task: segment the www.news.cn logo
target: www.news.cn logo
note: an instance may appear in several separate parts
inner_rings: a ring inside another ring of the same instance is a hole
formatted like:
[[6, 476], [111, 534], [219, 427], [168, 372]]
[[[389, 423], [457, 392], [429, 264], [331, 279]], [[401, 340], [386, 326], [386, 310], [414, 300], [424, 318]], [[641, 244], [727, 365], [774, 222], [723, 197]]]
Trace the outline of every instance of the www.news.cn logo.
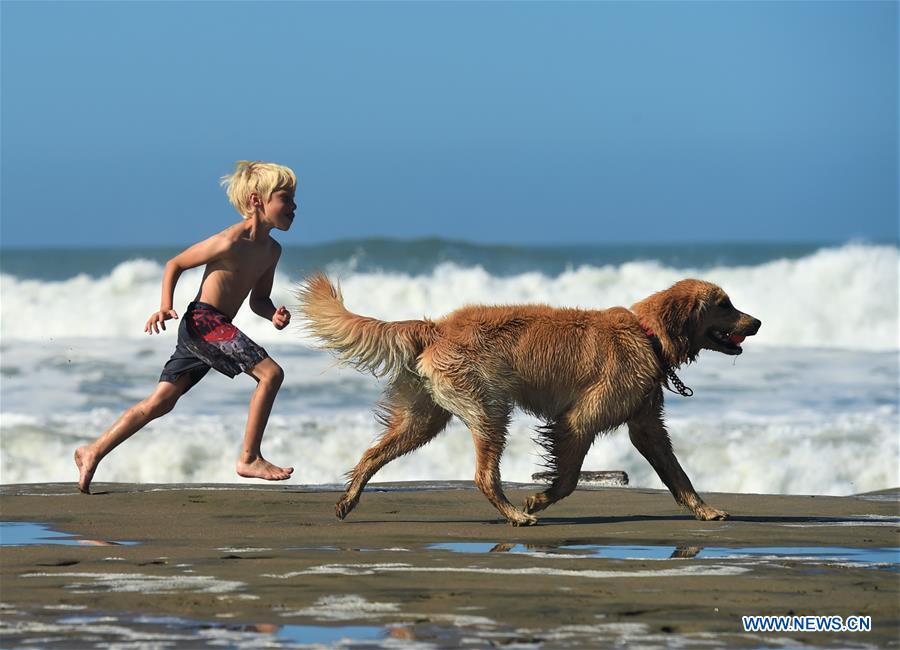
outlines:
[[849, 616], [845, 619], [840, 616], [783, 616], [742, 616], [742, 623], [745, 632], [869, 632], [872, 628], [871, 616]]

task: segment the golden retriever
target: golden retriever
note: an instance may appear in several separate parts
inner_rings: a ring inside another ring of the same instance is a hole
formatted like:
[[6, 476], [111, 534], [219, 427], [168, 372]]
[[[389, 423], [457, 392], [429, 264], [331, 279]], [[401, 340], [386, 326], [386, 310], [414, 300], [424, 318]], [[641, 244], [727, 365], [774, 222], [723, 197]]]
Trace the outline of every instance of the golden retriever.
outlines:
[[[336, 505], [336, 515], [342, 519], [355, 507], [366, 484], [383, 465], [426, 444], [444, 429], [454, 414], [472, 431], [476, 456], [475, 484], [512, 525], [531, 525], [538, 520], [532, 515], [570, 494], [576, 487], [583, 459], [597, 435], [627, 423], [631, 441], [652, 466], [678, 502], [702, 520], [725, 519], [728, 514], [704, 504], [676, 459], [663, 420], [663, 387], [669, 377], [680, 387], [673, 369], [694, 360], [702, 348], [737, 356], [742, 340], [758, 332], [760, 321], [734, 308], [724, 290], [706, 281], [686, 279], [627, 308], [615, 307], [603, 310], [556, 308], [541, 305], [464, 307], [441, 319], [388, 322], [353, 314], [345, 308], [341, 292], [322, 274], [310, 277], [298, 288], [298, 312], [311, 334], [347, 364], [391, 379], [378, 413], [386, 429], [377, 444], [367, 450], [349, 475], [346, 490]], [[499, 466], [512, 410], [516, 406], [546, 421], [538, 433], [553, 478], [547, 490], [527, 498], [523, 511], [513, 507], [502, 491]]]

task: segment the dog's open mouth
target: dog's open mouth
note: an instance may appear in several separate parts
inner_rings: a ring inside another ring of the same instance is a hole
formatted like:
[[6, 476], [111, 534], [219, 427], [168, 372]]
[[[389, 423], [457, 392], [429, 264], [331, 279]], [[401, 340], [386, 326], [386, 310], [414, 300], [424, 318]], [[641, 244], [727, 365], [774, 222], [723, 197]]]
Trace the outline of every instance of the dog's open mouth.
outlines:
[[707, 334], [717, 345], [721, 347], [724, 353], [729, 354], [738, 355], [742, 353], [742, 349], [740, 345], [745, 339], [746, 335], [714, 329], [710, 329]]

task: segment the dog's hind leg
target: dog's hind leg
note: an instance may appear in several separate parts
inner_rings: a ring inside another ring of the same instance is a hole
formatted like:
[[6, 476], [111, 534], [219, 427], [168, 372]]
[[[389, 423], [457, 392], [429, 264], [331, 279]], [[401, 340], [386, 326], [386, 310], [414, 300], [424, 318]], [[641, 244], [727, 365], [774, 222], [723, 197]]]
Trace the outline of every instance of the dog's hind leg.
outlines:
[[476, 453], [476, 466], [475, 483], [491, 503], [508, 521], [512, 526], [531, 525], [537, 523], [537, 518], [519, 510], [510, 503], [502, 489], [500, 471], [500, 460], [505, 446], [506, 428], [506, 419], [502, 423], [485, 421], [480, 422], [476, 425], [470, 424]]
[[387, 428], [378, 443], [366, 451], [356, 466], [349, 474], [349, 480], [345, 492], [335, 506], [336, 516], [343, 520], [357, 504], [362, 490], [374, 474], [387, 463], [426, 444], [445, 428], [452, 415], [434, 403], [426, 391], [421, 386], [405, 385], [392, 388], [387, 397], [382, 416]]
[[628, 421], [629, 435], [633, 444], [638, 450], [651, 464], [660, 478], [674, 496], [676, 502], [691, 509], [698, 520], [720, 520], [729, 517], [726, 512], [708, 506], [695, 491], [689, 479], [675, 456], [669, 436], [662, 421], [661, 412], [662, 398], [660, 394], [645, 411]]
[[545, 447], [550, 470], [554, 477], [549, 487], [544, 491], [527, 498], [523, 509], [527, 513], [539, 512], [572, 493], [576, 488], [583, 461], [594, 439], [594, 435], [578, 434], [562, 422], [553, 422], [541, 431], [540, 443]]
[[476, 454], [475, 483], [495, 508], [513, 525], [531, 525], [537, 522], [536, 518], [515, 508], [503, 493], [500, 475], [500, 460], [505, 446], [507, 429], [513, 405], [504, 398], [506, 391], [499, 391], [481, 383], [481, 379], [476, 372], [466, 373], [467, 359], [463, 350], [452, 350], [452, 354], [441, 360], [441, 371], [435, 367], [434, 359], [424, 355], [419, 367], [430, 381], [430, 390], [436, 403], [462, 420], [472, 433]]

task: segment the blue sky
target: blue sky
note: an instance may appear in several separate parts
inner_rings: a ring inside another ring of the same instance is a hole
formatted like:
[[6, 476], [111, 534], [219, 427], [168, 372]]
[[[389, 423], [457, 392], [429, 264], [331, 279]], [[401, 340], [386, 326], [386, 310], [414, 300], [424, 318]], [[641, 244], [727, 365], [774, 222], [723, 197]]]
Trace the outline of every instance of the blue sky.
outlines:
[[236, 219], [217, 181], [240, 158], [274, 160], [292, 166], [301, 178], [299, 219], [283, 243], [306, 243], [348, 238], [436, 236], [482, 242], [535, 243], [897, 240], [898, 232], [898, 4], [894, 2], [462, 2], [252, 2], [4, 2], [2, 6], [2, 246], [186, 244], [212, 234]]

